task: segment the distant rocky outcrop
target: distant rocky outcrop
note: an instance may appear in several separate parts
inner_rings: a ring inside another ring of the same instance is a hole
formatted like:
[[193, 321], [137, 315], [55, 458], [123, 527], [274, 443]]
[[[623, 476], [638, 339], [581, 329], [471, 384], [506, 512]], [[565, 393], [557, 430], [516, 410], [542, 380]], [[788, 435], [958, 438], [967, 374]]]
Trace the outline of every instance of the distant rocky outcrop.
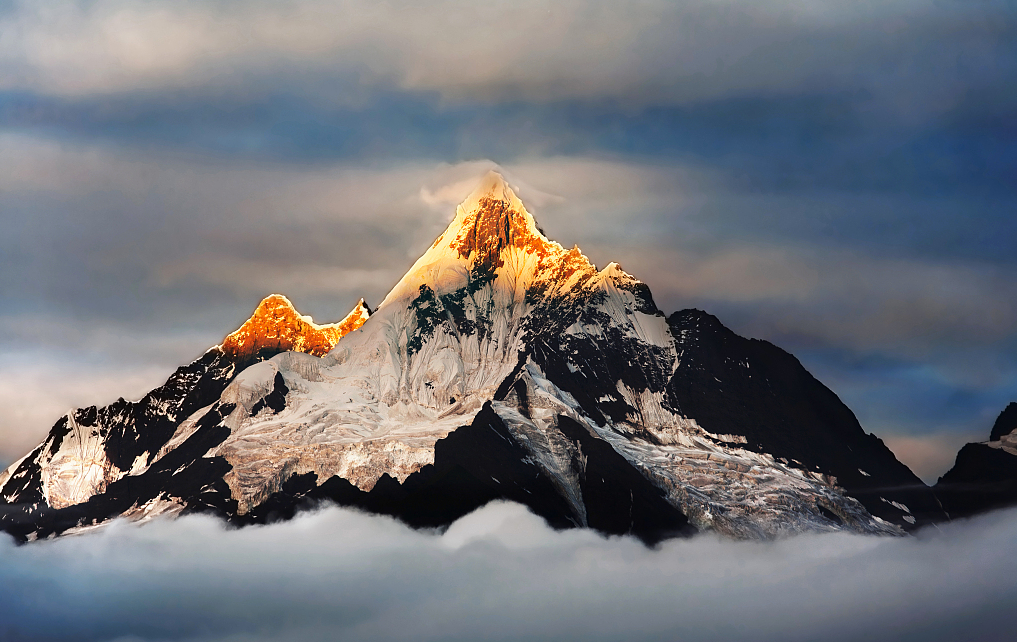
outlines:
[[1017, 505], [1017, 403], [1011, 402], [1000, 414], [992, 427], [989, 440], [985, 442], [968, 443], [959, 451], [954, 466], [936, 482], [934, 490], [951, 518], [967, 517], [991, 510]]

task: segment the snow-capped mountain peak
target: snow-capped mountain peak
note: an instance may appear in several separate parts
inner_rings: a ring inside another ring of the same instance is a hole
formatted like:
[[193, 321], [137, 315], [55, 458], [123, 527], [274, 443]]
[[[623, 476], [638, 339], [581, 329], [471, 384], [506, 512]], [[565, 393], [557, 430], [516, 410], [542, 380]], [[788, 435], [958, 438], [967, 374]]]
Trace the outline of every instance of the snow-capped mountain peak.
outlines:
[[526, 248], [532, 251], [541, 252], [549, 242], [539, 230], [534, 219], [501, 175], [492, 171], [485, 176], [471, 195], [457, 208], [456, 217], [436, 244], [446, 243], [464, 259], [475, 254], [475, 261], [496, 261], [502, 249], [511, 246]]
[[215, 401], [237, 374], [255, 362], [286, 351], [296, 351], [318, 356], [326, 354], [346, 334], [362, 326], [370, 314], [362, 298], [344, 319], [334, 324], [317, 325], [309, 316], [301, 315], [284, 295], [274, 294], [262, 300], [250, 318], [220, 344], [210, 348], [192, 363], [181, 367], [164, 384], [136, 402], [120, 399], [104, 408], [94, 406], [70, 411], [56, 423], [46, 440], [36, 449], [0, 473], [0, 501], [25, 505], [31, 504], [61, 508], [80, 504], [125, 476], [146, 470], [166, 449], [166, 442], [187, 432], [189, 415]]
[[260, 352], [266, 350], [277, 352], [290, 350], [304, 352], [320, 357], [328, 353], [344, 335], [362, 326], [369, 316], [369, 311], [362, 298], [347, 316], [337, 323], [317, 325], [310, 316], [300, 314], [286, 296], [279, 294], [272, 294], [262, 300], [250, 318], [238, 329], [226, 337], [221, 347], [226, 354], [243, 359], [255, 357]]
[[500, 290], [511, 290], [510, 299], [518, 302], [538, 281], [545, 284], [537, 290], [563, 291], [594, 275], [597, 270], [577, 247], [567, 250], [559, 244], [546, 238], [522, 202], [499, 173], [492, 171], [486, 174], [472, 193], [457, 207], [455, 216], [446, 229], [417, 261], [384, 299], [379, 310], [394, 302], [417, 297], [423, 284], [440, 295], [463, 287], [478, 288], [478, 282], [488, 283], [498, 277], [505, 280]]
[[[502, 201], [506, 203], [509, 209], [522, 213], [526, 208], [502, 174], [495, 170], [490, 170], [480, 179], [474, 189], [457, 208], [457, 214], [463, 211], [474, 212], [479, 209], [483, 201], [489, 200]], [[454, 223], [449, 228], [456, 227]]]
[[878, 440], [870, 439], [839, 400], [782, 351], [739, 338], [696, 310], [664, 317], [646, 286], [613, 262], [599, 272], [582, 252], [547, 239], [504, 178], [491, 171], [456, 210], [453, 220], [371, 315], [362, 301], [339, 324], [319, 325], [298, 313], [283, 295], [268, 296], [243, 326], [138, 404], [80, 411], [59, 422], [46, 442], [7, 472], [1, 498], [23, 506], [0, 520], [5, 529], [36, 536], [118, 516], [210, 509], [238, 523], [257, 522], [317, 497], [402, 517], [413, 525], [442, 526], [494, 499], [519, 500], [557, 526], [579, 525], [656, 540], [696, 527], [740, 537], [769, 537], [792, 531], [845, 529], [893, 534], [936, 511], [925, 491], [905, 489], [918, 481]]

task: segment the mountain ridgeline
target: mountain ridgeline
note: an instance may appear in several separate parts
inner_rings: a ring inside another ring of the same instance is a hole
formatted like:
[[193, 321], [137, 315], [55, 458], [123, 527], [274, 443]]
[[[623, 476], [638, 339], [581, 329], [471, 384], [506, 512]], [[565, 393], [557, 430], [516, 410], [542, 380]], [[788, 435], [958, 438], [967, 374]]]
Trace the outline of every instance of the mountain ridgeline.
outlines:
[[961, 518], [996, 509], [1017, 505], [1017, 402], [1011, 402], [1000, 414], [992, 427], [988, 441], [967, 444], [959, 451], [954, 466], [939, 479], [934, 489], [951, 518]]
[[769, 538], [808, 530], [896, 534], [949, 518], [940, 501], [877, 437], [864, 432], [851, 411], [792, 356], [768, 342], [741, 338], [704, 311], [684, 310], [665, 317], [647, 287], [613, 263], [599, 270], [578, 250], [549, 241], [500, 175], [491, 172], [459, 207], [451, 224], [371, 313], [362, 302], [341, 323], [319, 327], [278, 294], [264, 300], [250, 321], [140, 401], [74, 411], [59, 420], [43, 443], [0, 475], [0, 528], [24, 541], [92, 528], [119, 517], [135, 520], [205, 511], [238, 525], [275, 521], [325, 501], [396, 517], [415, 527], [443, 527], [494, 499], [518, 501], [557, 528], [585, 527], [653, 542], [707, 530], [738, 538]]

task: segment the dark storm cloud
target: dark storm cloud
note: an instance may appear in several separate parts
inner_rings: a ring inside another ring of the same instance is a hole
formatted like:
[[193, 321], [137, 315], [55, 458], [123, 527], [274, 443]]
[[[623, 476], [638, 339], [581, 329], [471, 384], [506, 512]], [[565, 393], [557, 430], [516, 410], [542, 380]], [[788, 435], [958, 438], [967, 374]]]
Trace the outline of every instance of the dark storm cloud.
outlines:
[[10, 639], [179, 641], [396, 640], [752, 640], [1000, 640], [1009, 639], [1008, 617], [1017, 594], [1017, 514], [1000, 513], [903, 538], [877, 538], [843, 534], [805, 535], [774, 542], [731, 542], [708, 536], [666, 543], [652, 551], [631, 538], [602, 538], [589, 531], [555, 532], [519, 505], [494, 503], [457, 522], [444, 534], [415, 532], [388, 519], [331, 508], [287, 523], [228, 532], [212, 518], [193, 517], [138, 526], [120, 523], [98, 533], [17, 547], [8, 540], [0, 544], [0, 613]]
[[[298, 162], [373, 162], [386, 158], [458, 160], [479, 157], [499, 158], [504, 162], [535, 155], [613, 154], [665, 162], [691, 158], [737, 176], [741, 190], [825, 199], [831, 194], [867, 194], [878, 212], [889, 207], [901, 209], [900, 194], [922, 199], [904, 204], [900, 215], [913, 217], [923, 210], [976, 206], [997, 219], [1014, 198], [1015, 135], [1003, 121], [980, 131], [959, 130], [942, 120], [914, 125], [895, 117], [871, 113], [851, 95], [724, 98], [695, 105], [622, 109], [614, 101], [446, 105], [430, 95], [382, 92], [358, 107], [332, 106], [303, 98], [189, 95], [71, 99], [0, 94], [0, 123], [7, 129], [88, 141], [98, 139], [129, 147], [159, 147], [252, 160]], [[832, 207], [849, 208], [857, 204], [846, 198]]]

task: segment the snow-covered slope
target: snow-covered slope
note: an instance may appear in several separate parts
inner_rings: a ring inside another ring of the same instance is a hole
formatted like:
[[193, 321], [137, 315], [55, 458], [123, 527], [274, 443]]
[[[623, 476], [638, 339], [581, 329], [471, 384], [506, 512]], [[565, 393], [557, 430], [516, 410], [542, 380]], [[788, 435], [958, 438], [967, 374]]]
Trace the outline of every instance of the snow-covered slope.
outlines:
[[[521, 203], [497, 174], [491, 173], [458, 209], [454, 221], [396, 285], [362, 329], [349, 335], [322, 362], [290, 355], [273, 359], [234, 382], [222, 398], [239, 403], [230, 420], [237, 422], [234, 431], [216, 452], [234, 467], [227, 479], [242, 513], [263, 500], [293, 473], [315, 472], [321, 480], [338, 474], [366, 492], [386, 473], [400, 481], [433, 461], [434, 442], [471, 420], [513, 372], [530, 339], [536, 310], [553, 306], [575, 308], [619, 274], [613, 265], [600, 274], [577, 249], [567, 250], [543, 237]], [[251, 417], [248, 411], [271, 387], [278, 372], [289, 390], [285, 408], [277, 414]], [[666, 341], [659, 328], [657, 340]]]
[[[326, 499], [395, 515], [414, 525], [443, 525], [494, 498], [519, 500], [557, 526], [589, 526], [611, 533], [631, 532], [650, 541], [696, 529], [710, 529], [738, 537], [769, 537], [806, 530], [848, 530], [897, 534], [917, 520], [898, 499], [893, 486], [917, 484], [910, 492], [925, 506], [927, 489], [881, 445], [865, 434], [839, 401], [823, 400], [833, 411], [804, 414], [793, 409], [810, 405], [812, 394], [832, 393], [792, 371], [781, 403], [772, 404], [757, 387], [783, 384], [787, 369], [742, 385], [744, 399], [704, 386], [703, 418], [688, 410], [690, 383], [715, 378], [721, 367], [697, 356], [710, 355], [718, 336], [685, 328], [677, 316], [669, 320], [656, 307], [647, 287], [613, 263], [599, 271], [577, 248], [567, 249], [547, 239], [502, 177], [492, 171], [457, 209], [455, 219], [364, 322], [323, 355], [317, 339], [288, 343], [307, 352], [284, 352], [244, 369], [202, 409], [180, 418], [155, 450], [119, 469], [121, 476], [105, 490], [84, 480], [72, 506], [50, 513], [36, 535], [99, 522], [112, 516], [163, 510], [168, 503], [181, 508], [213, 510], [240, 524], [288, 515], [304, 501]], [[866, 482], [887, 487], [878, 497], [844, 487], [836, 479], [857, 463], [849, 453], [825, 458], [820, 454], [835, 433], [850, 454], [858, 444], [880, 455], [864, 459]], [[286, 349], [262, 330], [234, 333], [247, 356], [261, 348]], [[768, 438], [776, 429], [805, 444], [802, 457], [788, 457], [782, 438]], [[742, 404], [737, 422], [713, 410]], [[779, 354], [757, 354], [762, 373]], [[305, 323], [306, 332], [323, 337], [323, 328]]]
[[327, 353], [345, 333], [363, 324], [370, 314], [362, 300], [340, 323], [318, 326], [308, 317], [300, 315], [285, 297], [273, 294], [261, 302], [250, 319], [218, 346], [214, 346], [193, 362], [178, 369], [164, 384], [136, 402], [120, 399], [108, 406], [71, 410], [56, 423], [42, 444], [0, 474], [0, 502], [7, 505], [1, 514], [6, 519], [31, 520], [31, 514], [43, 508], [60, 509], [80, 504], [105, 491], [110, 484], [124, 477], [142, 472], [167, 450], [167, 443], [193, 423], [192, 414], [200, 413], [217, 400], [235, 375], [254, 362], [287, 350]]

